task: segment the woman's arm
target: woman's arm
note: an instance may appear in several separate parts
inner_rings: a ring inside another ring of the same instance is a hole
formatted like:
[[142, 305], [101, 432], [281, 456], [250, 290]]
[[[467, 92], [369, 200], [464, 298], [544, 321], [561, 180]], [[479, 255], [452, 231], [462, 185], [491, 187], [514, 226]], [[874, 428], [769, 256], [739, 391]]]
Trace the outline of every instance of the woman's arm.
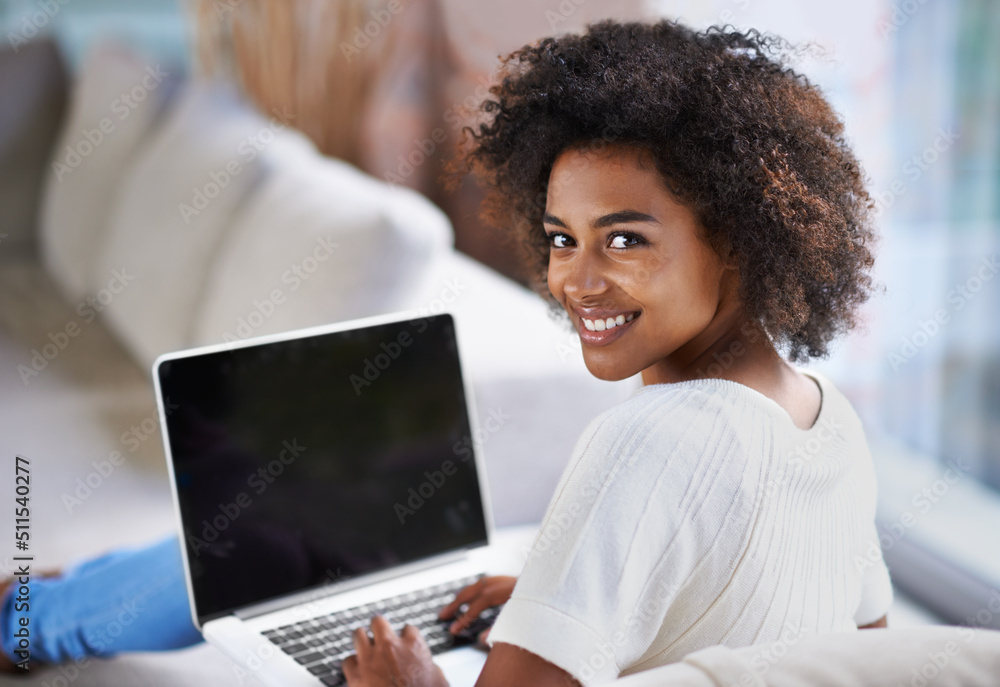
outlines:
[[886, 628], [888, 627], [887, 620], [887, 615], [884, 615], [883, 617], [869, 624], [863, 626], [859, 626], [859, 629], [867, 629]]
[[535, 687], [579, 687], [580, 683], [564, 670], [528, 651], [514, 645], [498, 642], [491, 650], [479, 678], [476, 683], [476, 687], [507, 687], [525, 685], [531, 685]]

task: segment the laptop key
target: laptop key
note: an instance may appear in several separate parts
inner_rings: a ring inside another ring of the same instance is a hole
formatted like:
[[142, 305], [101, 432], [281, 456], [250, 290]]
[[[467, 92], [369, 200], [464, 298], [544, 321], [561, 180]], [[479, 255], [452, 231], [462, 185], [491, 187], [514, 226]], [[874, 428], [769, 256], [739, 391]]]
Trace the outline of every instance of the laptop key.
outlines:
[[339, 666], [335, 667], [332, 665], [332, 661], [325, 661], [327, 662], [318, 663], [307, 668], [309, 672], [315, 675], [320, 676], [331, 674], [339, 670]]
[[303, 643], [295, 643], [293, 644], [279, 645], [279, 648], [284, 652], [290, 655], [300, 653], [310, 648], [309, 644]]
[[323, 652], [313, 652], [293, 657], [297, 662], [303, 665], [309, 665], [325, 658], [329, 655]]

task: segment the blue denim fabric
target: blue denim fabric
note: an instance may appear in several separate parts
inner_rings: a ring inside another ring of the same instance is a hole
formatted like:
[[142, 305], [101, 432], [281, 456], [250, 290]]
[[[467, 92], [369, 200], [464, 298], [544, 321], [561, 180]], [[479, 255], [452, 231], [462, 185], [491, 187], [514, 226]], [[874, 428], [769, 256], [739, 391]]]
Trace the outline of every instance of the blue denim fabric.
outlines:
[[[144, 548], [115, 551], [75, 566], [58, 578], [46, 579], [32, 577], [30, 584], [30, 608], [28, 612], [30, 633], [30, 650], [32, 661], [58, 663], [90, 656], [108, 656], [122, 652], [166, 650], [186, 647], [201, 641], [202, 637], [192, 622], [186, 591], [179, 540], [172, 536]], [[8, 594], [0, 606], [0, 648], [14, 661], [15, 633], [23, 613], [15, 612], [14, 594]]]

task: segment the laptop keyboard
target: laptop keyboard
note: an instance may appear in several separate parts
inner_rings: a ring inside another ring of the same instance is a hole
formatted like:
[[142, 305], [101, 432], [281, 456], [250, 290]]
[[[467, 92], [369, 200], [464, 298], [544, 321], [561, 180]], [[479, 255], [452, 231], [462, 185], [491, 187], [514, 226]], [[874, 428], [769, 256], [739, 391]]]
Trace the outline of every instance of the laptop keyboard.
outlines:
[[472, 626], [457, 638], [447, 631], [452, 620], [440, 620], [437, 616], [443, 607], [452, 601], [459, 590], [477, 581], [482, 576], [472, 576], [408, 593], [263, 632], [264, 636], [312, 673], [324, 685], [341, 685], [346, 683], [341, 668], [342, 660], [355, 652], [352, 634], [359, 626], [368, 629], [374, 615], [382, 615], [397, 633], [407, 624], [417, 626], [429, 646], [432, 654], [441, 653], [453, 647], [474, 642], [477, 635], [493, 623], [501, 607], [486, 609]]

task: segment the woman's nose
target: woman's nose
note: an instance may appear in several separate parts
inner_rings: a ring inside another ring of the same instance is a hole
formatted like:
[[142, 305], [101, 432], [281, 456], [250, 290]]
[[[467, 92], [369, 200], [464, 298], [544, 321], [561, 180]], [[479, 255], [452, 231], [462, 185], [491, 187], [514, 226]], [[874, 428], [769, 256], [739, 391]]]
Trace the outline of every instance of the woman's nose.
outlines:
[[581, 251], [564, 265], [563, 289], [567, 296], [579, 301], [588, 296], [599, 295], [608, 289], [607, 277], [598, 257], [593, 256]]

